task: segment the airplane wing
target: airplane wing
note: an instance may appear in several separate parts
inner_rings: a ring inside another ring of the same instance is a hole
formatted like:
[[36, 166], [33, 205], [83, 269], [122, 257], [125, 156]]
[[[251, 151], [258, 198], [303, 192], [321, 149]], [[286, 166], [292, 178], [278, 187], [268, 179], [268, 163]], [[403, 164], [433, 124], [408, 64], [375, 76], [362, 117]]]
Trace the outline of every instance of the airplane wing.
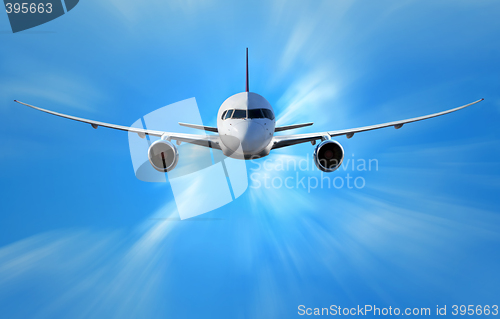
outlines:
[[137, 133], [142, 139], [147, 135], [168, 138], [166, 139], [189, 143], [211, 148], [220, 149], [219, 142], [219, 135], [202, 135], [178, 133], [169, 132], [152, 130], [137, 128], [106, 123], [82, 118], [77, 117], [56, 112], [45, 109], [15, 100], [14, 101], [16, 102], [40, 111], [61, 117], [89, 124], [95, 129], [96, 129], [100, 126], [119, 130]]
[[300, 128], [312, 125], [314, 124], [312, 122], [308, 122], [308, 123], [297, 124], [284, 126], [279, 126], [275, 128], [275, 132], [285, 131], [286, 130], [290, 130], [298, 128]]
[[282, 135], [273, 137], [273, 145], [272, 149], [275, 149], [307, 142], [313, 142], [320, 139], [337, 136], [345, 135], [349, 138], [352, 138], [355, 133], [373, 130], [392, 126], [397, 129], [401, 128], [405, 124], [419, 121], [443, 115], [460, 110], [484, 100], [483, 98], [474, 102], [452, 109], [428, 115], [397, 121], [389, 122], [381, 124], [361, 127], [357, 128], [333, 131], [329, 131], [316, 133], [311, 133], [291, 135]]
[[206, 131], [213, 132], [217, 133], [218, 131], [219, 130], [215, 127], [206, 126], [202, 125], [192, 124], [180, 122], [178, 124], [182, 126]]

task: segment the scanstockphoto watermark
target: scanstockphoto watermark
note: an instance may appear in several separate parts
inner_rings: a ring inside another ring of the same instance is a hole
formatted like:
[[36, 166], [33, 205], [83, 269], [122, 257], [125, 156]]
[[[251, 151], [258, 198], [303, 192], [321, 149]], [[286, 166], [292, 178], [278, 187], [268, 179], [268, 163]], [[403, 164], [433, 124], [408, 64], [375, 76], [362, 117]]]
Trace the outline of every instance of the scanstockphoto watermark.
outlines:
[[376, 305], [358, 305], [354, 307], [343, 307], [336, 305], [331, 305], [328, 307], [307, 307], [304, 305], [298, 305], [298, 315], [303, 316], [366, 316], [446, 316], [451, 313], [454, 316], [460, 315], [461, 316], [479, 316], [483, 315], [487, 316], [491, 315], [496, 316], [499, 314], [499, 306], [488, 304], [464, 304], [462, 305], [438, 305], [433, 309], [429, 307], [400, 308], [391, 306], [379, 307]]
[[353, 189], [361, 189], [365, 187], [367, 183], [365, 176], [367, 172], [379, 171], [379, 163], [378, 159], [370, 159], [358, 158], [353, 154], [345, 157], [342, 163], [336, 171], [329, 173], [323, 172], [317, 168], [312, 155], [309, 154], [304, 157], [284, 156], [276, 158], [255, 159], [251, 159], [249, 167], [250, 188], [257, 189], [261, 188], [272, 189], [288, 188], [289, 189], [305, 189], [309, 192], [315, 189], [331, 188], [340, 189], [344, 188]]

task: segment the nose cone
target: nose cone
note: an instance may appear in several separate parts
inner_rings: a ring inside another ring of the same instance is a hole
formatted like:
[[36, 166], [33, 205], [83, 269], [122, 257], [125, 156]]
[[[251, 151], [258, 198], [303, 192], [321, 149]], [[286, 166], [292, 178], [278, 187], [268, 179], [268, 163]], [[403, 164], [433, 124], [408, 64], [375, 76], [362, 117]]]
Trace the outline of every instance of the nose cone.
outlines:
[[257, 154], [265, 148], [266, 135], [266, 131], [263, 125], [250, 120], [245, 120], [233, 126], [232, 133], [232, 140], [226, 144], [226, 141], [222, 141], [230, 148], [236, 152], [240, 144], [242, 149], [245, 154]]
[[263, 143], [266, 138], [266, 132], [264, 127], [260, 124], [253, 121], [246, 121], [237, 125], [236, 126], [237, 134], [241, 136], [240, 140], [242, 141], [242, 148], [245, 153], [252, 153], [252, 154], [260, 152], [265, 146]]

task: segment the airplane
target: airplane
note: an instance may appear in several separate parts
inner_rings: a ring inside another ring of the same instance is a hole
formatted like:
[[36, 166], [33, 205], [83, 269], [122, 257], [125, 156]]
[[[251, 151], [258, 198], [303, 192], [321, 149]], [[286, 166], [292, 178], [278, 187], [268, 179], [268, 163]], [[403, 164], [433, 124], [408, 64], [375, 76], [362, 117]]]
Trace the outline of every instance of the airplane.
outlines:
[[264, 97], [249, 90], [248, 53], [248, 47], [246, 53], [246, 91], [231, 96], [224, 101], [217, 112], [217, 127], [185, 123], [179, 123], [179, 125], [214, 133], [210, 135], [204, 134], [187, 134], [129, 127], [101, 122], [68, 115], [48, 110], [15, 100], [14, 101], [37, 110], [65, 118], [90, 124], [96, 130], [99, 126], [136, 133], [143, 139], [146, 135], [160, 137], [160, 139], [151, 144], [148, 150], [148, 159], [153, 168], [163, 173], [173, 170], [179, 161], [179, 153], [172, 141], [179, 145], [184, 142], [215, 149], [221, 150], [225, 156], [245, 160], [260, 158], [269, 155], [271, 150], [308, 142], [315, 146], [316, 141], [320, 141], [316, 147], [313, 154], [314, 161], [319, 170], [326, 172], [333, 172], [341, 166], [344, 156], [344, 150], [341, 144], [331, 138], [344, 135], [349, 139], [358, 133], [389, 127], [399, 129], [406, 124], [440, 116], [454, 112], [483, 101], [483, 98], [465, 105], [437, 113], [408, 119], [349, 129], [290, 135], [275, 135], [275, 133], [309, 126], [314, 123], [304, 123], [282, 126], [276, 126], [275, 114], [271, 105]]

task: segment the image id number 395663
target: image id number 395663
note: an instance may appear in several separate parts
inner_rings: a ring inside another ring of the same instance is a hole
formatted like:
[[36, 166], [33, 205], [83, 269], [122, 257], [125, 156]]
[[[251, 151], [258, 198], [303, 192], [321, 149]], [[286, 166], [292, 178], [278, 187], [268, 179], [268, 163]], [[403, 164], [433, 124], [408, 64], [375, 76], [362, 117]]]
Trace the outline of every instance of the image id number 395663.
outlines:
[[13, 13], [21, 13], [25, 14], [30, 13], [48, 13], [48, 14], [52, 13], [52, 3], [45, 3], [47, 4], [39, 3], [6, 3], [6, 11], [8, 14]]
[[479, 305], [453, 305], [452, 308], [452, 314], [455, 315], [498, 315], [498, 305], [493, 305], [491, 306], [487, 305], [483, 306]]

